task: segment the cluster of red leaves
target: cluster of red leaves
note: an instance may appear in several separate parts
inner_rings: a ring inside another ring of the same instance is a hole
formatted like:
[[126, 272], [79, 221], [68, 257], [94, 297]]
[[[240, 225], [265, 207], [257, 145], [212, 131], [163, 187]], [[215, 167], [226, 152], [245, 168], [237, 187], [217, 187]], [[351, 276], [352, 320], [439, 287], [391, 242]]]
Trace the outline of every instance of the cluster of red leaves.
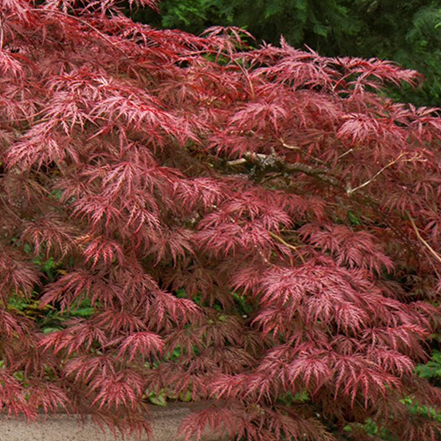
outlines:
[[[210, 29], [203, 38], [136, 24], [119, 13], [113, 1], [56, 1], [0, 0], [0, 226], [0, 288], [2, 303], [0, 311], [0, 409], [34, 418], [39, 408], [49, 411], [62, 407], [75, 412], [92, 413], [108, 424], [131, 430], [148, 429], [146, 395], [165, 390], [170, 397], [190, 393], [193, 400], [218, 400], [216, 406], [186, 420], [186, 435], [200, 435], [206, 424], [251, 441], [363, 439], [363, 433], [343, 431], [345, 427], [371, 419], [401, 441], [439, 440], [441, 426], [428, 416], [410, 416], [403, 397], [441, 409], [441, 393], [413, 375], [414, 364], [426, 358], [425, 342], [440, 325], [440, 311], [423, 300], [434, 299], [440, 289], [441, 211], [441, 120], [434, 110], [394, 103], [377, 93], [384, 83], [417, 82], [418, 76], [384, 61], [324, 57], [287, 46], [246, 49], [238, 29]], [[38, 296], [42, 305], [52, 305], [65, 312], [87, 298], [96, 311], [91, 318], [72, 320], [64, 329], [44, 336], [34, 324], [6, 307], [10, 296]], [[62, 269], [50, 284], [31, 262], [43, 255], [54, 257]], [[243, 299], [250, 312], [241, 311], [234, 297]]]

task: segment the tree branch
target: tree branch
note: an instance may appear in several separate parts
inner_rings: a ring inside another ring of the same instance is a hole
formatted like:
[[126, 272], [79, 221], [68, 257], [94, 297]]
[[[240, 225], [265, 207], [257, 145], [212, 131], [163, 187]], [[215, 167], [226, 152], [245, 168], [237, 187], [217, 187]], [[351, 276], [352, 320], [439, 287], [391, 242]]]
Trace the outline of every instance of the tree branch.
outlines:
[[248, 162], [251, 163], [256, 162], [262, 166], [262, 168], [269, 165], [277, 165], [278, 169], [288, 173], [303, 173], [310, 176], [318, 178], [334, 186], [341, 187], [341, 183], [333, 176], [328, 168], [315, 168], [303, 163], [295, 162], [297, 163], [289, 163], [276, 156], [260, 154], [258, 153], [245, 153], [242, 158], [235, 160], [228, 161], [227, 164], [232, 167], [242, 165]]
[[[372, 178], [360, 185], [353, 189], [349, 188], [347, 190], [347, 195], [351, 195], [356, 191], [363, 188], [371, 183], [381, 174], [388, 168], [400, 161], [400, 159], [404, 156], [406, 152], [402, 152], [398, 157], [379, 170], [376, 174], [374, 174]], [[417, 155], [413, 157], [408, 159], [404, 159], [403, 162], [411, 162], [419, 158]]]
[[421, 235], [413, 219], [407, 211], [406, 213], [415, 232], [418, 239], [428, 250], [441, 264], [441, 257], [430, 245]]
[[304, 258], [298, 251], [298, 247], [295, 246], [290, 244], [287, 242], [281, 237], [270, 231], [268, 231], [269, 235], [273, 238], [287, 247], [291, 249], [296, 252], [296, 253], [302, 261], [303, 263], [307, 263], [306, 262]]

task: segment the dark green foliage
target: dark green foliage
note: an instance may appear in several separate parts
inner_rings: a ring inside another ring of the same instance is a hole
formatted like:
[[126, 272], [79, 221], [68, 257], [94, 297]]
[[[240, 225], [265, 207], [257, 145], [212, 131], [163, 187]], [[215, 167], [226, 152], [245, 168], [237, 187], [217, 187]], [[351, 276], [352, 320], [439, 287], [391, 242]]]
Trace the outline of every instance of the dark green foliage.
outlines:
[[374, 1], [357, 0], [352, 3], [353, 7], [350, 13], [359, 19], [360, 27], [355, 40], [348, 40], [338, 49], [341, 54], [368, 57], [376, 57], [393, 60], [408, 68], [416, 69], [425, 76], [425, 81], [422, 87], [413, 92], [410, 88], [405, 88], [395, 95], [396, 99], [410, 101], [418, 105], [439, 105], [441, 94], [441, 29], [438, 25], [441, 21], [441, 3], [437, 1], [413, 0], [402, 2], [391, 0]]
[[416, 90], [406, 87], [402, 90], [390, 90], [389, 94], [401, 101], [407, 101], [419, 105], [439, 105], [441, 94], [441, 5], [439, 1], [412, 0], [400, 2], [395, 0], [274, 0], [270, 2], [265, 0], [163, 0], [160, 6], [161, 14], [146, 10], [132, 12], [132, 17], [136, 20], [163, 28], [176, 28], [195, 33], [200, 33], [210, 26], [216, 25], [241, 27], [248, 30], [259, 40], [277, 44], [282, 34], [290, 44], [299, 48], [307, 46], [323, 55], [332, 56], [344, 56], [377, 57], [396, 61], [405, 67], [417, 70], [425, 76], [425, 83]]
[[237, 26], [248, 30], [259, 39], [271, 43], [278, 43], [282, 34], [292, 45], [298, 46], [306, 44], [312, 48], [326, 50], [333, 45], [329, 41], [337, 42], [344, 41], [347, 37], [357, 35], [361, 26], [358, 19], [354, 19], [349, 8], [340, 0], [323, 0], [316, 2], [309, 0], [275, 0], [270, 2], [263, 0], [164, 0], [160, 5], [160, 14], [153, 11], [144, 10], [131, 13], [134, 19], [156, 26], [167, 28], [178, 28], [189, 32], [200, 33], [210, 26], [216, 25], [231, 26]]
[[441, 351], [434, 351], [432, 355], [431, 359], [427, 364], [418, 366], [417, 371], [419, 376], [429, 379], [433, 384], [437, 386], [441, 386]]
[[216, 23], [228, 25], [235, 20], [232, 14], [232, 8], [225, 4], [223, 0], [167, 0], [161, 2], [159, 12], [149, 9], [145, 9], [132, 11], [127, 7], [126, 12], [132, 18], [137, 21], [161, 28], [167, 29], [172, 28], [184, 30], [191, 33], [200, 34], [208, 27]]

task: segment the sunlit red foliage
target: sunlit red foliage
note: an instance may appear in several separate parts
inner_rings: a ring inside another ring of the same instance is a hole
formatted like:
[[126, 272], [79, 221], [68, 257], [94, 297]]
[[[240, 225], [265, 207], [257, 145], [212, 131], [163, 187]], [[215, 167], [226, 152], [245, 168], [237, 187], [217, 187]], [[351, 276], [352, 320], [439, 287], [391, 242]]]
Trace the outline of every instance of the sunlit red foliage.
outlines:
[[[380, 96], [383, 83], [418, 82], [418, 75], [382, 61], [347, 58], [326, 58], [287, 46], [248, 49], [237, 29], [211, 29], [202, 37], [135, 24], [119, 12], [113, 1], [50, 0], [36, 4], [23, 0], [0, 0], [0, 159], [1, 163], [0, 188], [0, 283], [2, 303], [0, 311], [0, 407], [8, 413], [35, 417], [39, 408], [49, 411], [63, 407], [72, 412], [92, 413], [99, 421], [130, 430], [148, 430], [146, 396], [163, 391], [171, 398], [189, 394], [194, 401], [215, 400], [215, 406], [186, 420], [183, 429], [188, 436], [200, 434], [206, 425], [252, 441], [364, 439], [357, 425], [371, 419], [401, 441], [439, 440], [441, 426], [429, 417], [411, 415], [402, 398], [441, 407], [441, 393], [413, 374], [415, 364], [427, 359], [427, 341], [440, 325], [440, 312], [435, 305], [441, 285], [441, 173], [440, 148], [441, 122], [435, 110], [398, 104]], [[95, 312], [90, 318], [72, 318], [61, 330], [44, 335], [32, 321], [6, 305], [12, 293], [66, 311], [88, 298]], [[52, 256], [60, 268], [52, 282], [38, 272], [33, 259]], [[132, 6], [154, 6], [146, 0]]]

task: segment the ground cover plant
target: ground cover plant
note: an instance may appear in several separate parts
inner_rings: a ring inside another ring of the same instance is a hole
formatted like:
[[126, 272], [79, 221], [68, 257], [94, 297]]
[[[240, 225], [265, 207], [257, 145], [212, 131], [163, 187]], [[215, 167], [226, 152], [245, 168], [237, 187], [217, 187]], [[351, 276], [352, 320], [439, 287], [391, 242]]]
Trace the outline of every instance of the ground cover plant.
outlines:
[[375, 59], [328, 58], [295, 49], [286, 44], [249, 49], [242, 41], [243, 32], [235, 28], [211, 28], [203, 38], [177, 31], [156, 30], [126, 18], [112, 1], [0, 1], [0, 124], [1, 284], [0, 407], [7, 413], [35, 418], [39, 409], [49, 412], [61, 408], [82, 414], [91, 413], [97, 421], [128, 431], [149, 431], [147, 402], [172, 400], [215, 401], [211, 407], [186, 419], [182, 429], [188, 438], [200, 435], [204, 426], [228, 430], [232, 438], [252, 441], [379, 439], [422, 441], [440, 439], [440, 391], [415, 374], [415, 367], [427, 360], [428, 341], [439, 329], [438, 293], [440, 289], [440, 120], [435, 110], [394, 103], [376, 92], [385, 85], [416, 82], [418, 74]]

